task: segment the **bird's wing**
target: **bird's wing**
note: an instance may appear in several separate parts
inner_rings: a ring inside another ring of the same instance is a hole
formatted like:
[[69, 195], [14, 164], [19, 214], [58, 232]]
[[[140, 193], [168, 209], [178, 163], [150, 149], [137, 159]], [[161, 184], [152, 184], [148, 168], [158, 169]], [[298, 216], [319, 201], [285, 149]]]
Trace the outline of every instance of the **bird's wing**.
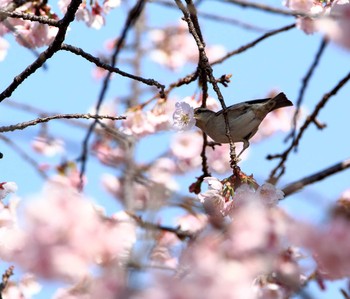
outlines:
[[[239, 116], [245, 111], [251, 108], [251, 105], [256, 104], [261, 104], [270, 100], [272, 98], [268, 98], [264, 99], [261, 99], [248, 101], [232, 105], [228, 107], [227, 106], [227, 111], [230, 113], [230, 117], [235, 118]], [[223, 110], [219, 110], [221, 111], [216, 112], [216, 116], [223, 114]]]

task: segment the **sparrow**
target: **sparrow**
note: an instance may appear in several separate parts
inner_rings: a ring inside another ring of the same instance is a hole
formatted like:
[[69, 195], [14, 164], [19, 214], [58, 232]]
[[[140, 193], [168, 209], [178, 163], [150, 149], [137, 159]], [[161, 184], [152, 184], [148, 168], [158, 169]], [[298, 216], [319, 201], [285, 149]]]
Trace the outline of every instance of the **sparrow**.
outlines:
[[[268, 113], [277, 109], [290, 106], [294, 104], [288, 99], [284, 93], [280, 93], [272, 98], [260, 99], [243, 102], [227, 107], [227, 114], [231, 138], [233, 142], [243, 142], [243, 148], [237, 157], [239, 157], [249, 146], [249, 139], [255, 135], [261, 123]], [[223, 110], [216, 112], [210, 110], [206, 108], [199, 107], [194, 110], [194, 117], [196, 121], [195, 125], [199, 128], [217, 143], [229, 143], [229, 139], [226, 135], [226, 125]]]

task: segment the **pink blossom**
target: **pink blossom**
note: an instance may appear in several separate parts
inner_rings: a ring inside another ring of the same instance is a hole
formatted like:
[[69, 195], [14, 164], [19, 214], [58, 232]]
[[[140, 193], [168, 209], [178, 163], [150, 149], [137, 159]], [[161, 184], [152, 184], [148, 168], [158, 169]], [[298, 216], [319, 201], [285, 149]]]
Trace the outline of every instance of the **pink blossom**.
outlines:
[[[124, 188], [125, 186], [123, 181], [116, 177], [112, 175], [108, 174], [104, 174], [101, 179], [103, 187], [113, 196], [119, 200], [124, 204], [132, 205], [134, 209], [139, 210], [143, 210], [150, 202], [151, 195], [150, 190], [157, 192], [156, 186], [151, 186], [154, 188], [149, 188], [146, 184], [140, 183], [133, 181], [131, 186], [130, 195], [132, 193], [131, 202], [127, 202], [128, 198], [126, 198], [124, 193], [125, 189]], [[153, 203], [156, 204], [155, 200]]]
[[256, 190], [248, 185], [249, 184], [244, 184], [237, 188], [234, 193], [233, 197], [231, 201], [225, 205], [225, 209], [223, 211], [223, 215], [232, 215], [236, 208], [242, 206], [253, 203], [261, 204], [267, 207], [272, 207], [277, 205], [278, 201], [284, 197], [284, 193], [271, 184], [265, 183]]
[[105, 219], [100, 216], [89, 201], [73, 189], [66, 187], [62, 194], [62, 185], [55, 183], [51, 183], [46, 186], [41, 195], [25, 209], [26, 229], [21, 245], [15, 254], [15, 259], [23, 268], [48, 279], [66, 279], [74, 281], [88, 274], [90, 266], [96, 263], [106, 263], [116, 258], [120, 260], [125, 258], [126, 248], [130, 249], [134, 239], [135, 226], [127, 222], [119, 221], [117, 217], [112, 220]]
[[165, 102], [159, 102], [152, 110], [148, 112], [148, 118], [151, 123], [155, 126], [155, 131], [169, 130], [171, 126], [171, 115], [173, 112], [173, 101], [169, 100]]
[[184, 132], [175, 135], [172, 140], [170, 144], [170, 150], [172, 155], [176, 158], [178, 171], [186, 171], [195, 167], [198, 167], [201, 163], [201, 159], [200, 155], [202, 148], [203, 140], [201, 136], [198, 132]]
[[323, 5], [323, 1], [301, 0], [285, 0], [285, 5], [293, 10], [300, 11], [307, 14], [312, 15], [309, 17], [297, 17], [297, 28], [301, 29], [307, 34], [312, 34], [317, 30], [316, 25], [315, 18], [311, 17], [313, 15], [327, 15], [329, 12], [329, 5]]
[[111, 9], [115, 8], [119, 6], [120, 6], [121, 2], [121, 0], [105, 0], [103, 3], [103, 8], [105, 13], [109, 13]]
[[226, 201], [223, 195], [223, 189], [224, 185], [221, 182], [221, 181], [214, 177], [207, 177], [203, 180], [208, 184], [209, 188], [208, 190], [199, 194], [198, 193], [198, 198], [203, 205], [205, 210], [208, 215], [216, 217], [219, 217], [224, 209]]
[[0, 61], [3, 61], [5, 58], [6, 57], [9, 46], [9, 44], [4, 38], [0, 37]]
[[175, 162], [171, 159], [167, 158], [159, 158], [151, 165], [148, 174], [149, 172], [149, 177], [152, 182], [158, 183], [163, 185], [169, 189], [174, 191], [178, 189], [179, 187], [176, 181], [173, 176], [175, 174], [176, 170], [176, 166]]
[[0, 8], [2, 9], [6, 8], [7, 5], [11, 3], [11, 1], [9, 0], [1, 0], [0, 3]]
[[2, 260], [8, 261], [12, 260], [14, 251], [16, 250], [21, 243], [22, 239], [22, 232], [18, 226], [17, 215], [18, 199], [11, 198], [8, 205], [0, 204], [0, 256]]
[[288, 7], [292, 10], [294, 10], [308, 13], [310, 11], [314, 4], [314, 1], [312, 0], [288, 0], [286, 1], [285, 1], [284, 5]]
[[206, 226], [207, 222], [207, 216], [203, 214], [187, 214], [177, 218], [176, 223], [180, 226], [181, 230], [186, 231], [193, 233], [195, 233], [201, 230]]
[[126, 295], [125, 284], [126, 279], [124, 278], [120, 268], [115, 264], [103, 269], [102, 275], [96, 277], [88, 276], [81, 280], [73, 286], [66, 288], [61, 288], [57, 290], [53, 297], [55, 299], [82, 299], [95, 298], [114, 299], [120, 294]]
[[194, 126], [196, 121], [194, 117], [194, 109], [188, 104], [184, 102], [177, 102], [175, 105], [176, 109], [173, 115], [173, 122], [174, 120], [173, 127], [176, 129], [180, 131], [185, 131], [190, 129]]
[[6, 197], [9, 193], [15, 193], [17, 191], [18, 187], [16, 183], [14, 182], [3, 182], [1, 183], [0, 184], [0, 200], [1, 200]]
[[129, 135], [136, 136], [134, 137], [140, 138], [146, 136], [155, 132], [155, 126], [149, 120], [146, 113], [139, 109], [135, 111], [130, 111], [126, 113], [126, 120], [123, 120], [122, 123], [121, 131], [126, 134]]
[[[350, 253], [349, 249], [350, 243], [349, 221], [340, 216], [334, 218], [321, 229], [303, 224], [295, 227], [293, 237], [297, 243], [309, 249], [313, 254], [318, 265], [318, 269], [323, 278], [334, 280], [332, 279], [341, 279], [350, 275]], [[337, 245], [335, 246], [330, 246], [330, 244]]]
[[125, 162], [125, 150], [118, 146], [114, 147], [108, 142], [105, 142], [101, 140], [95, 142], [92, 147], [94, 152], [96, 156], [99, 160], [102, 163], [109, 166], [117, 166], [124, 162]]
[[[198, 61], [198, 49], [193, 39], [188, 31], [187, 24], [182, 21], [179, 25], [167, 27], [162, 30], [158, 29], [151, 30], [149, 37], [151, 41], [153, 49], [150, 53], [150, 58], [158, 63], [176, 71], [180, 70], [189, 61], [195, 63]], [[221, 46], [217, 45], [213, 46], [208, 45], [206, 50], [209, 61], [211, 61], [223, 56], [225, 49]]]
[[[206, 152], [208, 160], [208, 163], [210, 170], [214, 171], [217, 173], [221, 174], [226, 173], [231, 170], [230, 165], [229, 144], [222, 144], [214, 147], [207, 147]], [[235, 144], [236, 148], [236, 153], [239, 153], [241, 151], [243, 147], [243, 143], [240, 142]], [[249, 153], [249, 150], [246, 150], [240, 157], [240, 159], [245, 160]]]
[[[97, 1], [89, 2], [92, 7], [88, 7], [87, 2], [83, 2], [80, 6], [76, 14], [76, 19], [80, 21], [81, 20], [85, 22], [89, 27], [96, 29], [101, 29], [105, 24], [105, 18], [108, 13], [114, 8], [118, 7], [120, 4], [120, 0], [108, 0], [103, 2], [105, 3], [101, 7]], [[64, 13], [66, 13], [68, 5], [69, 5], [70, 1], [64, 0], [59, 0], [58, 5], [59, 9]]]
[[345, 190], [341, 195], [340, 198], [345, 200], [350, 201], [350, 189]]
[[58, 31], [58, 28], [44, 24], [24, 20], [18, 21], [17, 19], [16, 25], [14, 25], [15, 30], [16, 34], [16, 41], [21, 45], [30, 48], [35, 48], [44, 46], [50, 44], [54, 39]]
[[64, 153], [64, 144], [63, 140], [59, 139], [50, 138], [45, 136], [38, 136], [32, 141], [31, 145], [34, 151], [49, 157], [54, 156], [58, 154]]
[[347, 49], [350, 49], [350, 4], [346, 3], [341, 5], [337, 4], [333, 6], [331, 12], [331, 17], [333, 14], [337, 17], [333, 18], [325, 18], [317, 20], [316, 25], [317, 30], [324, 34], [328, 38], [338, 44]]
[[4, 299], [15, 299], [24, 298], [28, 299], [33, 297], [31, 296], [39, 293], [41, 289], [41, 285], [37, 282], [34, 276], [30, 274], [25, 274], [20, 280], [17, 284], [11, 281], [7, 284], [6, 288], [2, 291], [2, 295]]

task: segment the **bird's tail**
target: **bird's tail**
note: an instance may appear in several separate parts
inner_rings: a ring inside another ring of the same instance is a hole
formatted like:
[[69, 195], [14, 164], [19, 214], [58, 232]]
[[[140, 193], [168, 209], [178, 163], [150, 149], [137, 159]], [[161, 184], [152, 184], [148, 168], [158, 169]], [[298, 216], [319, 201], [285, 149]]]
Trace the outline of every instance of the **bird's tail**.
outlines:
[[289, 106], [293, 106], [293, 103], [289, 100], [287, 98], [285, 94], [281, 92], [271, 100], [275, 103], [275, 104], [271, 110], [272, 111], [280, 108]]

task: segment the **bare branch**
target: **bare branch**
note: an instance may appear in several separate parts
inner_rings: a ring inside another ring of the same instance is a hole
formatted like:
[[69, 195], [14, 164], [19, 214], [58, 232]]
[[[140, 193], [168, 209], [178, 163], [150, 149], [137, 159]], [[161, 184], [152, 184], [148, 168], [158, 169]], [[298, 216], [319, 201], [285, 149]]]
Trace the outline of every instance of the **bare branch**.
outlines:
[[9, 17], [14, 18], [19, 18], [25, 20], [33, 21], [38, 22], [42, 24], [45, 24], [56, 27], [59, 27], [59, 23], [60, 24], [58, 20], [51, 19], [47, 17], [42, 16], [38, 16], [33, 14], [24, 13], [15, 11], [6, 11], [2, 9], [0, 9], [0, 19], [2, 20]]
[[57, 34], [54, 40], [45, 51], [41, 53], [37, 59], [25, 69], [22, 73], [15, 77], [13, 81], [0, 95], [0, 102], [6, 98], [11, 96], [13, 92], [18, 86], [38, 69], [50, 58], [58, 51], [65, 38], [66, 31], [70, 23], [74, 20], [75, 14], [82, 0], [72, 0], [68, 6], [67, 11], [65, 15], [59, 22], [59, 29]]
[[30, 126], [34, 126], [41, 123], [45, 123], [55, 119], [99, 119], [122, 120], [127, 118], [125, 116], [115, 117], [106, 115], [102, 115], [80, 114], [58, 114], [60, 115], [56, 115], [39, 118], [30, 121], [24, 122], [17, 124], [8, 126], [4, 126], [0, 127], [0, 133], [13, 131], [18, 130], [22, 130]]
[[[130, 10], [122, 30], [121, 36], [118, 40], [115, 46], [114, 52], [111, 59], [111, 66], [116, 66], [118, 56], [121, 50], [128, 33], [131, 29], [137, 20], [140, 16], [144, 8], [146, 1], [144, 0], [138, 0], [131, 10]], [[83, 141], [82, 147], [82, 151], [79, 160], [81, 161], [80, 178], [81, 183], [79, 188], [82, 189], [83, 185], [83, 179], [86, 168], [86, 165], [88, 157], [88, 144], [91, 136], [93, 132], [98, 120], [95, 120], [91, 125]], [[103, 81], [102, 86], [97, 103], [95, 108], [97, 115], [99, 111], [108, 89], [111, 76], [112, 72], [108, 71], [108, 72]], [[161, 93], [161, 97], [165, 97], [165, 94]]]
[[[310, 124], [314, 122], [318, 114], [332, 96], [336, 95], [336, 94], [350, 79], [350, 71], [343, 79], [339, 81], [335, 87], [329, 92], [325, 94], [316, 106], [312, 114], [308, 116], [304, 123], [301, 127], [298, 134], [291, 144], [283, 153], [276, 155], [270, 155], [266, 158], [269, 159], [280, 158], [279, 164], [271, 171], [268, 181], [271, 183], [275, 184], [282, 175], [283, 175], [285, 167], [284, 165], [287, 159], [289, 154], [293, 149], [297, 147], [303, 135]], [[280, 173], [278, 175], [277, 173], [280, 169]]]
[[327, 43], [326, 39], [322, 39], [322, 41], [315, 57], [313, 62], [305, 76], [302, 81], [302, 85], [300, 89], [298, 99], [296, 105], [296, 110], [294, 114], [293, 121], [293, 126], [292, 130], [290, 134], [286, 139], [287, 141], [291, 136], [294, 140], [295, 139], [296, 129], [298, 116], [299, 114], [305, 91], [312, 76], [315, 70], [326, 47]]
[[112, 73], [116, 73], [122, 76], [127, 77], [132, 79], [143, 83], [150, 86], [154, 86], [158, 88], [160, 95], [164, 93], [165, 86], [162, 84], [153, 79], [146, 79], [142, 77], [130, 74], [126, 72], [122, 71], [118, 68], [110, 65], [103, 62], [99, 59], [81, 49], [82, 48], [75, 47], [71, 45], [62, 43], [64, 44], [61, 45], [61, 49], [73, 53], [82, 57], [93, 63], [97, 66], [106, 70]]
[[254, 2], [252, 2], [244, 0], [224, 0], [227, 2], [246, 8], [251, 8], [263, 11], [277, 14], [282, 15], [289, 16], [310, 17], [317, 17], [320, 15], [318, 14], [309, 14], [302, 11], [295, 11], [293, 10], [276, 8], [266, 4]]
[[282, 190], [286, 196], [290, 195], [300, 190], [306, 186], [311, 184], [322, 180], [332, 175], [344, 170], [348, 168], [350, 168], [350, 159], [348, 159], [329, 167], [318, 172], [303, 178], [286, 186]]
[[241, 53], [255, 46], [255, 45], [268, 38], [279, 33], [287, 31], [291, 29], [295, 28], [296, 24], [292, 24], [268, 32], [260, 37], [249, 43], [243, 46], [239, 47], [239, 48], [228, 53], [219, 59], [216, 60], [211, 63], [211, 65], [215, 65], [221, 63], [227, 59], [233, 56]]

